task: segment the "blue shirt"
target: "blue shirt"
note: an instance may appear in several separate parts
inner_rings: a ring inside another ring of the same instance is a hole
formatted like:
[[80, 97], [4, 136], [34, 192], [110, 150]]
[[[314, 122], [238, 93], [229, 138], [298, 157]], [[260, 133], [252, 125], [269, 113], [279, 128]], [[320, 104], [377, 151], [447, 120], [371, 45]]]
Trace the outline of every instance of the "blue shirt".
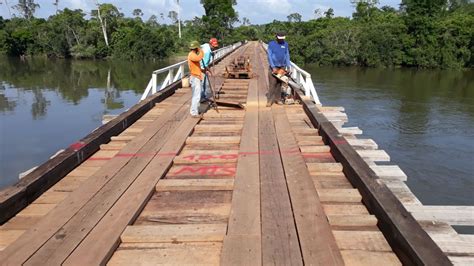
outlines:
[[201, 45], [201, 48], [204, 54], [204, 58], [201, 61], [201, 68], [204, 69], [208, 67], [210, 63], [212, 55], [212, 51], [210, 46], [208, 43], [204, 43], [206, 44]]
[[268, 60], [271, 68], [280, 67], [290, 67], [291, 63], [290, 64], [290, 59], [288, 43], [284, 41], [282, 44], [277, 43], [279, 42], [274, 41], [270, 41], [268, 45], [268, 52], [267, 50]]

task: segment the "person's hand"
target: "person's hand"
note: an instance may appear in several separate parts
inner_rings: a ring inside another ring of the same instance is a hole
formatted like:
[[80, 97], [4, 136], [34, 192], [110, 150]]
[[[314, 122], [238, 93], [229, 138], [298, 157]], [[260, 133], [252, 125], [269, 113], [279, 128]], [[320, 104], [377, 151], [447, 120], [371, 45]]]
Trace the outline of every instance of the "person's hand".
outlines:
[[273, 68], [272, 71], [273, 74], [277, 74], [278, 72], [278, 68]]

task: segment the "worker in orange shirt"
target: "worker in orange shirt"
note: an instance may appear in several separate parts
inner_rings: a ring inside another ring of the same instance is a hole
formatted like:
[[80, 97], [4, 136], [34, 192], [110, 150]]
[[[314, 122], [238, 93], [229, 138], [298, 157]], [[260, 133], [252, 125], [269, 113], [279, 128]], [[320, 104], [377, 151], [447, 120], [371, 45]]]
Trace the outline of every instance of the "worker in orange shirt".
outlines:
[[192, 41], [189, 46], [190, 51], [187, 57], [190, 74], [190, 82], [192, 90], [192, 95], [190, 113], [192, 117], [200, 118], [201, 116], [198, 109], [200, 104], [200, 100], [202, 87], [203, 73], [201, 68], [200, 63], [204, 56], [204, 52], [202, 50], [198, 41]]

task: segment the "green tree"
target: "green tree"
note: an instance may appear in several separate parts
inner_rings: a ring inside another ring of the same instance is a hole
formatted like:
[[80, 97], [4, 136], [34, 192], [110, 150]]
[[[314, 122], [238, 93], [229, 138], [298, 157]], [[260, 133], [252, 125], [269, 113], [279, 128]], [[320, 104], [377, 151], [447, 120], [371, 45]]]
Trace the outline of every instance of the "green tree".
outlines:
[[178, 22], [178, 13], [175, 11], [169, 11], [168, 15], [168, 19], [169, 17], [172, 23], [173, 24], [177, 24]]
[[351, 3], [355, 5], [357, 11], [353, 13], [353, 18], [356, 19], [370, 20], [374, 14], [374, 13], [378, 11], [376, 5], [379, 4], [379, 0], [351, 0]]
[[203, 15], [202, 19], [204, 26], [204, 31], [207, 36], [201, 36], [204, 38], [208, 37], [209, 35], [214, 36], [222, 40], [229, 35], [233, 27], [233, 24], [238, 21], [238, 14], [234, 9], [234, 5], [237, 5], [236, 0], [200, 0], [200, 2], [203, 6], [205, 11], [205, 15]]
[[141, 18], [144, 14], [141, 9], [134, 9], [132, 13], [133, 16], [137, 18]]
[[326, 18], [332, 18], [334, 16], [334, 12], [333, 8], [330, 8], [324, 13]]
[[287, 16], [288, 22], [301, 22], [302, 18], [302, 16], [298, 13], [293, 13]]

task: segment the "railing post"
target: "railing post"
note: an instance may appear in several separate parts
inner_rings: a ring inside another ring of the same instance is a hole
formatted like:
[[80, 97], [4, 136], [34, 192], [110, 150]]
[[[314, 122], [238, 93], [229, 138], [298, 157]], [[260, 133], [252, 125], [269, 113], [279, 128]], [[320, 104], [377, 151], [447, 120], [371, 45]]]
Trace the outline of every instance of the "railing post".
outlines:
[[158, 74], [154, 73], [152, 75], [152, 94], [155, 94], [157, 91], [157, 75]]

